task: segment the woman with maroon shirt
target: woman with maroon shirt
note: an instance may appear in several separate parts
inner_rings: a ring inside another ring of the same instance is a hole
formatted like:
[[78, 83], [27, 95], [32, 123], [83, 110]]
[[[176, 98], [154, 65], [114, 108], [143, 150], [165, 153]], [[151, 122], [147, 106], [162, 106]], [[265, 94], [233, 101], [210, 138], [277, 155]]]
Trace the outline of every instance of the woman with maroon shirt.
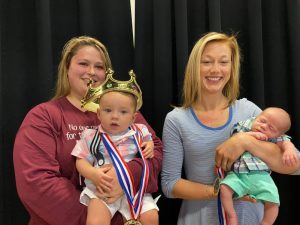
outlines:
[[[106, 68], [112, 68], [109, 56], [104, 45], [94, 38], [84, 36], [73, 38], [67, 42], [62, 52], [62, 56], [58, 70], [58, 76], [55, 95], [52, 100], [38, 105], [28, 112], [16, 136], [13, 156], [17, 190], [20, 198], [30, 215], [30, 225], [60, 225], [65, 224], [74, 225], [86, 224], [86, 206], [79, 203], [79, 196], [82, 188], [79, 182], [79, 176], [75, 168], [75, 160], [70, 154], [83, 129], [96, 127], [99, 123], [96, 114], [82, 109], [80, 101], [87, 91], [87, 84], [92, 79], [95, 85], [99, 85], [104, 81]], [[158, 191], [158, 175], [161, 169], [162, 157], [162, 143], [140, 113], [134, 122], [145, 124], [151, 132], [155, 146], [155, 156], [149, 161], [150, 171], [148, 185], [146, 192], [150, 193]], [[136, 189], [138, 189], [143, 166], [142, 159], [137, 158], [127, 163], [135, 182]], [[105, 193], [105, 197], [113, 201], [122, 195], [123, 191], [118, 181], [116, 173], [113, 167], [107, 174], [113, 177], [114, 187], [110, 193]], [[112, 225], [124, 224], [121, 216], [118, 212], [112, 221]]]

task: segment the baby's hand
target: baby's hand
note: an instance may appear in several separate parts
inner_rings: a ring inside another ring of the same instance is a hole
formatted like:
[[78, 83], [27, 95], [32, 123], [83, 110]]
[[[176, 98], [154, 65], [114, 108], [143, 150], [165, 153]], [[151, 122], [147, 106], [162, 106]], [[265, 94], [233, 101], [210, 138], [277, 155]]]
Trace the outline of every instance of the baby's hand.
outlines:
[[293, 166], [297, 163], [299, 159], [297, 154], [294, 148], [288, 148], [283, 152], [282, 161], [283, 159], [283, 164], [287, 166]]
[[148, 142], [143, 142], [141, 145], [143, 156], [146, 158], [153, 158], [154, 156], [154, 145], [153, 141], [146, 141]]
[[263, 134], [265, 133], [258, 132], [250, 131], [246, 133], [254, 137], [259, 140], [263, 141], [267, 141], [268, 139], [267, 135]]
[[240, 200], [245, 201], [251, 202], [252, 203], [256, 203], [257, 202], [256, 199], [253, 198], [248, 195], [241, 197]]

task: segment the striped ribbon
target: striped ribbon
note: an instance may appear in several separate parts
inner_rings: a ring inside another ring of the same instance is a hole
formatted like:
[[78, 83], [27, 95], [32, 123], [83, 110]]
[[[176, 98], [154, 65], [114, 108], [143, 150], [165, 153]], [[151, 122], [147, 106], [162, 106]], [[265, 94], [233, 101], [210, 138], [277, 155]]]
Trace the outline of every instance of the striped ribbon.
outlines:
[[[227, 215], [226, 214], [221, 202], [220, 191], [218, 193], [217, 203], [218, 207], [218, 211], [219, 223], [221, 225], [227, 225], [228, 223]], [[216, 167], [216, 172], [217, 176], [219, 179], [223, 179], [225, 177], [225, 173], [223, 169], [219, 167]]]
[[111, 140], [109, 136], [105, 133], [101, 134], [104, 146], [105, 146], [109, 154], [115, 168], [118, 176], [119, 182], [123, 190], [126, 195], [129, 205], [131, 216], [136, 220], [140, 213], [142, 206], [142, 200], [148, 183], [149, 173], [149, 166], [147, 161], [144, 157], [141, 150], [140, 145], [142, 142], [142, 135], [138, 128], [132, 125], [129, 129], [135, 130], [135, 135], [133, 135], [135, 145], [136, 145], [139, 152], [143, 161], [143, 168], [142, 175], [140, 183], [140, 188], [136, 193], [134, 186], [134, 181], [131, 173], [126, 163]]

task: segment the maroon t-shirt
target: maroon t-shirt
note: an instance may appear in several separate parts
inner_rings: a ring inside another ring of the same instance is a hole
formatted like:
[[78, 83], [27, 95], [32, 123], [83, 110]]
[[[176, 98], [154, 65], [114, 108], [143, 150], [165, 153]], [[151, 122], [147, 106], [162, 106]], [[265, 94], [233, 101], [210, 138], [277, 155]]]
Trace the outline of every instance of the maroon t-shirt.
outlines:
[[[99, 122], [95, 113], [81, 111], [75, 107], [64, 97], [59, 99], [40, 104], [33, 108], [26, 116], [16, 136], [13, 155], [17, 190], [21, 200], [31, 216], [30, 225], [60, 225], [64, 224], [73, 225], [82, 225], [86, 223], [86, 206], [79, 203], [79, 197], [81, 190], [79, 183], [79, 176], [75, 167], [75, 158], [70, 154], [76, 142], [80, 137], [82, 131], [86, 128], [92, 128], [97, 126]], [[155, 144], [155, 157], [150, 160], [150, 173], [147, 192], [151, 193], [157, 191], [158, 175], [161, 169], [162, 157], [162, 145], [160, 140], [149, 126], [141, 114], [139, 114], [135, 122], [145, 124], [151, 133]], [[136, 188], [138, 188], [140, 177], [142, 170], [142, 163], [141, 159], [137, 158], [128, 163], [130, 169], [135, 181]], [[116, 214], [112, 221], [112, 225], [123, 224], [121, 214]]]

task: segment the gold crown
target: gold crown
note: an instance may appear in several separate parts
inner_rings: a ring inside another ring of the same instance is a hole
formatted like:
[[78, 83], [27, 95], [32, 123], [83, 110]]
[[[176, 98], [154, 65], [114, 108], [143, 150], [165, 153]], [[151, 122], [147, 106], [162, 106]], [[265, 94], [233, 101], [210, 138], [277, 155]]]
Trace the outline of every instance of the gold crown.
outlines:
[[82, 107], [89, 111], [96, 112], [98, 107], [99, 107], [99, 100], [102, 95], [108, 92], [113, 91], [118, 91], [130, 93], [134, 95], [136, 97], [137, 101], [137, 105], [136, 110], [140, 109], [142, 105], [142, 92], [139, 86], [136, 81], [135, 77], [135, 73], [131, 70], [129, 71], [130, 79], [127, 81], [122, 81], [114, 79], [113, 76], [114, 71], [113, 70], [109, 68], [106, 72], [106, 78], [104, 82], [99, 87], [93, 88], [92, 85], [93, 81], [91, 80], [88, 84], [88, 89], [85, 95], [81, 101], [81, 107]]

